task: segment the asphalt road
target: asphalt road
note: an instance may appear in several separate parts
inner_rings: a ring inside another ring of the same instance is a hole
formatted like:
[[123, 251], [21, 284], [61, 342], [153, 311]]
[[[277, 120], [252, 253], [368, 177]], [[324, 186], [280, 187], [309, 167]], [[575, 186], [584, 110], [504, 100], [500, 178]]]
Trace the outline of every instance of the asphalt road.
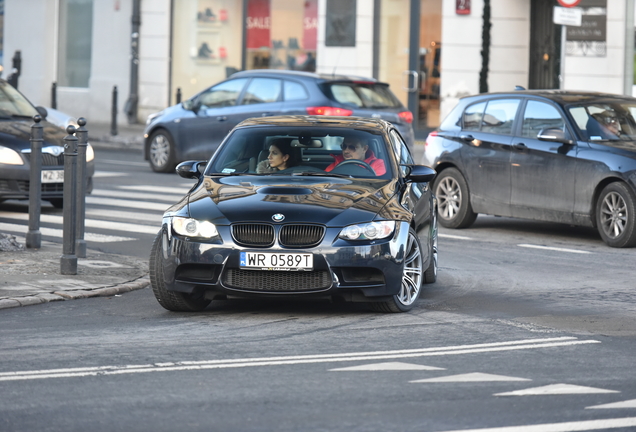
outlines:
[[[361, 305], [323, 302], [272, 302], [233, 300], [215, 302], [204, 312], [192, 314], [166, 312], [157, 304], [149, 288], [112, 298], [96, 298], [3, 310], [0, 314], [0, 431], [148, 431], [272, 431], [505, 431], [636, 430], [636, 376], [633, 371], [636, 346], [636, 293], [633, 273], [636, 249], [612, 249], [604, 245], [593, 230], [558, 225], [480, 216], [469, 230], [441, 230], [439, 282], [427, 287], [413, 312], [402, 314], [376, 314]], [[121, 186], [185, 184], [178, 176], [153, 174], [130, 154], [114, 152], [98, 156], [112, 162], [108, 172], [131, 172], [135, 175], [102, 177], [101, 190], [121, 190]], [[144, 256], [151, 234], [137, 234], [137, 241], [102, 243], [105, 250]]]

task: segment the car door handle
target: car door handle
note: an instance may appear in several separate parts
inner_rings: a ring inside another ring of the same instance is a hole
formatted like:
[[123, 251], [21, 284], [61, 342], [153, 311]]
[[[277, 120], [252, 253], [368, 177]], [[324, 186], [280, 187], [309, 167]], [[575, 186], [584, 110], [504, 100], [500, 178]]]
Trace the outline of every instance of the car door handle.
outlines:
[[216, 117], [217, 121], [218, 121], [222, 122], [227, 120], [227, 117], [225, 116], [218, 116]]
[[459, 136], [460, 139], [467, 142], [470, 142], [474, 140], [474, 137], [472, 135], [468, 134], [463, 134]]
[[262, 115], [262, 117], [269, 116], [275, 115], [273, 113], [269, 112], [263, 112]]
[[516, 149], [519, 150], [525, 150], [529, 148], [523, 143], [516, 143], [512, 146]]

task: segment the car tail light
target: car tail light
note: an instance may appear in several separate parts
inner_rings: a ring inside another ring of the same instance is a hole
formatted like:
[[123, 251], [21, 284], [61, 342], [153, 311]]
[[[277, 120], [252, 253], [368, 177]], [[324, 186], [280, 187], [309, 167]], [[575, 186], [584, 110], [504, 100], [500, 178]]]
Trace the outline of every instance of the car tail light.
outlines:
[[319, 107], [307, 107], [306, 110], [309, 115], [317, 115], [338, 116], [351, 116], [354, 111], [342, 108], [323, 106]]
[[436, 131], [432, 131], [427, 137], [425, 144], [427, 147], [429, 144], [429, 140], [431, 137], [435, 137], [438, 136], [438, 132]]
[[399, 117], [407, 123], [412, 123], [413, 119], [413, 114], [409, 111], [403, 111], [398, 114]]

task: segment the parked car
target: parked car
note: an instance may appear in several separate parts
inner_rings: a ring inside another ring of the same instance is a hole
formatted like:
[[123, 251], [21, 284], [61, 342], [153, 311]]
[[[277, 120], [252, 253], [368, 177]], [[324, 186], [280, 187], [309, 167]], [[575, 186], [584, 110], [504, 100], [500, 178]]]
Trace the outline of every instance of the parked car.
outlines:
[[[43, 119], [40, 123], [43, 127], [41, 186], [41, 193], [42, 199], [48, 201], [54, 206], [60, 209], [63, 205], [64, 137], [68, 135], [64, 129], [46, 120], [48, 112], [44, 107], [35, 107], [18, 91], [4, 80], [0, 80], [0, 202], [9, 199], [28, 200], [30, 183], [31, 127], [34, 123], [34, 115], [40, 115]], [[87, 147], [87, 192], [92, 191], [92, 178], [94, 174], [94, 152], [89, 143]]]
[[618, 95], [589, 92], [573, 92], [554, 90], [539, 90], [483, 94], [463, 98], [426, 141], [423, 162], [435, 168], [438, 174], [433, 188], [439, 202], [440, 225], [451, 228], [469, 227], [479, 213], [556, 222], [597, 228], [602, 239], [611, 247], [628, 247], [636, 245], [636, 99]]
[[[153, 243], [150, 259], [150, 278], [153, 292], [161, 306], [172, 311], [201, 311], [213, 300], [230, 296], [284, 298], [331, 298], [367, 302], [377, 311], [400, 312], [411, 310], [420, 295], [422, 284], [435, 282], [437, 273], [437, 228], [435, 202], [428, 185], [436, 173], [430, 168], [414, 164], [405, 142], [392, 124], [376, 119], [304, 116], [280, 116], [245, 120], [232, 131], [209, 162], [187, 161], [176, 167], [180, 177], [196, 179], [196, 184], [184, 198], [164, 212], [161, 230]], [[344, 152], [354, 148], [366, 151], [376, 168], [361, 160], [346, 159], [330, 171], [325, 171]]]
[[228, 79], [215, 85], [176, 105], [149, 116], [144, 134], [145, 140], [144, 155], [153, 170], [159, 172], [172, 172], [177, 163], [189, 159], [208, 158], [232, 128], [246, 118], [278, 115], [328, 115], [379, 118], [392, 122], [399, 131], [408, 146], [412, 149], [414, 138], [412, 123], [413, 116], [392, 93], [388, 85], [371, 78], [319, 74], [307, 72], [274, 70], [253, 70], [235, 73]]

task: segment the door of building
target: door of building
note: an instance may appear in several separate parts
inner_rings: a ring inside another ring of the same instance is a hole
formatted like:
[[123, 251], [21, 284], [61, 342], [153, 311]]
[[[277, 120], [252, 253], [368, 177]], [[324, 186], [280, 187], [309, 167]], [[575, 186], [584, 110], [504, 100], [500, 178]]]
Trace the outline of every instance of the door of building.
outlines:
[[553, 8], [556, 3], [552, 0], [531, 0], [530, 39], [529, 89], [555, 89], [560, 87], [559, 78], [561, 45], [560, 26], [553, 24]]

